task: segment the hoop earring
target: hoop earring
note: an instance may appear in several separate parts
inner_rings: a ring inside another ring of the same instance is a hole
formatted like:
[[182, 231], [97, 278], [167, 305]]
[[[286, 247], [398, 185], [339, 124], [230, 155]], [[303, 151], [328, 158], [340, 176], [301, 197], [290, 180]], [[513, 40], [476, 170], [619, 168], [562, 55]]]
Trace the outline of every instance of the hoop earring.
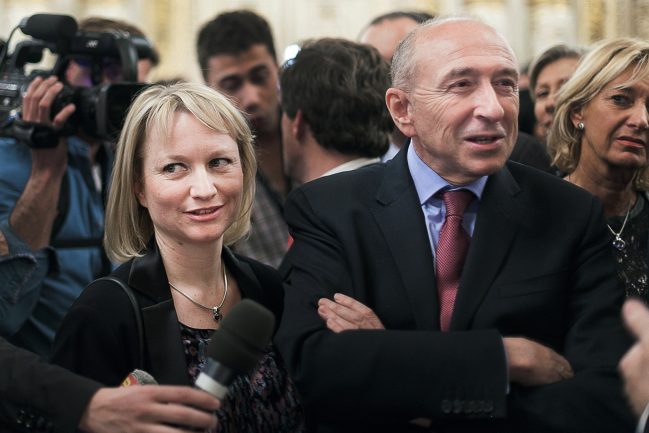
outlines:
[[585, 126], [583, 122], [579, 122], [577, 125], [577, 129], [581, 131], [583, 131], [585, 128]]

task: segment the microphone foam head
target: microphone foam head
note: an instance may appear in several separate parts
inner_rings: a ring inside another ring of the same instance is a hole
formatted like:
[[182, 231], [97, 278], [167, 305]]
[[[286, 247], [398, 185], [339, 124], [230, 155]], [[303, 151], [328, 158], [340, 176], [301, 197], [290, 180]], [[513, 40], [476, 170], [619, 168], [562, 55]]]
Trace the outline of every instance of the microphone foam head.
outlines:
[[248, 299], [243, 299], [231, 309], [228, 315], [224, 317], [219, 329], [214, 332], [207, 349], [206, 355], [223, 365], [241, 374], [246, 373], [254, 368], [261, 358], [272, 337], [275, 324], [275, 318], [272, 312], [258, 303]]
[[70, 39], [75, 35], [78, 29], [78, 25], [76, 21], [73, 17], [68, 15], [46, 14], [35, 14], [25, 18], [21, 24], [21, 30], [26, 34], [35, 38], [45, 40], [51, 42], [55, 42], [61, 39]]

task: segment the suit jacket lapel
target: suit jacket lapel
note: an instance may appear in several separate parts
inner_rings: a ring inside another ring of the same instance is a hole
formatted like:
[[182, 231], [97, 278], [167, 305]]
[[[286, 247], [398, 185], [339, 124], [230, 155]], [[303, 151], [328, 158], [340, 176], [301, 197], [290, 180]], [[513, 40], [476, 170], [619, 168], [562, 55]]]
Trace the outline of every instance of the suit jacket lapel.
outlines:
[[409, 299], [418, 329], [427, 330], [439, 329], [439, 310], [435, 280], [434, 261], [424, 217], [414, 185], [407, 164], [405, 148], [392, 160], [385, 165], [384, 178], [376, 196], [377, 205], [372, 212], [385, 238], [398, 269]]
[[267, 295], [257, 277], [249, 264], [238, 259], [229, 248], [224, 247], [222, 257], [227, 268], [235, 279], [243, 298], [250, 298], [263, 304]]
[[129, 277], [129, 284], [135, 291], [139, 292], [149, 301], [141, 305], [143, 325], [146, 345], [146, 358], [148, 362], [147, 369], [160, 383], [169, 384], [192, 385], [187, 367], [177, 316], [174, 307], [163, 262], [156, 243], [152, 240], [145, 255], [134, 260]]
[[526, 208], [523, 203], [520, 195], [521, 191], [518, 185], [506, 167], [490, 177], [486, 185], [479, 208], [470, 247], [463, 271], [451, 321], [451, 330], [461, 330], [469, 328], [471, 319], [482, 302], [496, 276], [499, 272], [511, 246], [516, 233], [521, 223], [528, 220]]
[[177, 316], [171, 299], [142, 309], [143, 318], [150, 373], [162, 384], [191, 385], [191, 382], [184, 352]]

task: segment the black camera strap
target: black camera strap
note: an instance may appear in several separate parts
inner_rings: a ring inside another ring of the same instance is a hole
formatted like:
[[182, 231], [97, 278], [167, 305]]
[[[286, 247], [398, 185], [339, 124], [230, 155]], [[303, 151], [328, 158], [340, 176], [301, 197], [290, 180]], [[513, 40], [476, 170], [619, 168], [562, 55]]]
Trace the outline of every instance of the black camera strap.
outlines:
[[52, 148], [57, 147], [61, 133], [50, 126], [37, 123], [23, 121], [17, 117], [13, 122], [12, 127], [12, 136], [29, 147], [36, 148]]
[[84, 248], [101, 246], [102, 242], [101, 238], [78, 238], [56, 239], [67, 217], [69, 209], [70, 203], [69, 175], [67, 170], [66, 170], [62, 179], [61, 184], [59, 198], [57, 205], [57, 214], [53, 224], [50, 239], [50, 245], [55, 248]]
[[[56, 239], [67, 217], [70, 206], [70, 197], [69, 174], [66, 170], [62, 179], [58, 203], [57, 204], [57, 215], [53, 224], [50, 239], [50, 246], [54, 248], [64, 249], [73, 248], [98, 248], [101, 254], [102, 266], [102, 270], [99, 275], [106, 275], [110, 273], [112, 269], [112, 265], [105, 252], [103, 246], [103, 236], [97, 237], [92, 237]], [[105, 196], [103, 201], [105, 204]]]

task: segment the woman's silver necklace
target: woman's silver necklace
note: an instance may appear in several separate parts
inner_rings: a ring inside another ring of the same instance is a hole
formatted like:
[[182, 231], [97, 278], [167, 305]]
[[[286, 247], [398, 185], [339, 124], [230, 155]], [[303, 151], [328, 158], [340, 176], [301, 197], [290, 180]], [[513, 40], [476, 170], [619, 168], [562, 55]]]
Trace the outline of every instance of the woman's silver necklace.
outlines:
[[629, 203], [627, 211], [620, 230], [616, 233], [607, 222], [607, 226], [611, 233], [613, 234], [614, 238], [612, 242], [613, 247], [619, 251], [623, 251], [626, 247], [626, 243], [621, 236], [624, 230], [629, 217], [632, 205], [632, 199]]
[[189, 296], [177, 288], [170, 282], [169, 283], [170, 288], [174, 290], [184, 297], [192, 303], [197, 306], [212, 312], [213, 318], [218, 324], [223, 316], [221, 309], [223, 306], [227, 296], [228, 292], [228, 284], [227, 277], [224, 265], [222, 265], [223, 278], [224, 284], [224, 292], [223, 297], [221, 301], [218, 305], [211, 307], [202, 304], [193, 299]]
[[[626, 247], [626, 243], [621, 236], [624, 230], [629, 217], [632, 206], [633, 199], [630, 199], [626, 214], [619, 232], [615, 232], [607, 222], [607, 227], [614, 237], [612, 242], [612, 246], [619, 251], [623, 251]], [[572, 183], [570, 178], [572, 177], [570, 173], [566, 178], [566, 180]]]

